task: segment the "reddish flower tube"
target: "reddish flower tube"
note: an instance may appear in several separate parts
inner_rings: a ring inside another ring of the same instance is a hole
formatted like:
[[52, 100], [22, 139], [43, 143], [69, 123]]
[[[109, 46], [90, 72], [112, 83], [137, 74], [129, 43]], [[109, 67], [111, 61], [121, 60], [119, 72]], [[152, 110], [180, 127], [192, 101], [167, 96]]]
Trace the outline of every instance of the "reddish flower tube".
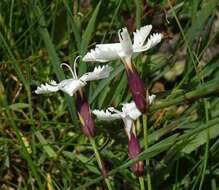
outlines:
[[93, 137], [94, 137], [95, 133], [95, 123], [92, 117], [89, 105], [81, 89], [75, 93], [75, 99], [77, 111], [79, 119], [81, 124], [81, 128], [83, 132], [88, 138]]
[[142, 113], [147, 113], [149, 105], [149, 103], [147, 99], [146, 89], [145, 88], [143, 80], [140, 77], [137, 71], [133, 65], [126, 65], [125, 63], [126, 74], [127, 72], [128, 82], [129, 88], [132, 94], [133, 98], [134, 101], [137, 107], [141, 112]]
[[[136, 136], [132, 131], [130, 134], [130, 135], [128, 143], [128, 150], [129, 158], [132, 159], [136, 158], [141, 152], [141, 149]], [[139, 161], [135, 162], [131, 167], [131, 169], [135, 174], [137, 176], [142, 176], [144, 171], [144, 165], [143, 161]]]

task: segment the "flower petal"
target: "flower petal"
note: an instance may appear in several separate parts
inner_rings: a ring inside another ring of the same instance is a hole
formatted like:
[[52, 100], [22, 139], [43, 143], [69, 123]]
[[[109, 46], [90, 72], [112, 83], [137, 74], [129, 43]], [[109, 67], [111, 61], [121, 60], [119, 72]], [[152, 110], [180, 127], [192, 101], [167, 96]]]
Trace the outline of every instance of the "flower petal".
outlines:
[[134, 51], [135, 53], [139, 52], [146, 51], [157, 45], [157, 44], [161, 42], [163, 35], [159, 33], [154, 33], [156, 34], [152, 34], [147, 41], [147, 42], [144, 46], [135, 48]]
[[84, 74], [80, 79], [81, 80], [85, 82], [88, 81], [97, 80], [109, 77], [110, 72], [113, 70], [112, 67], [108, 66], [108, 65], [104, 66], [101, 66], [103, 67], [99, 66], [94, 68], [93, 72], [89, 72]]
[[58, 88], [64, 92], [71, 96], [73, 96], [74, 93], [78, 90], [86, 85], [86, 83], [82, 81], [74, 79], [67, 79], [62, 81], [58, 84]]
[[129, 117], [124, 117], [126, 118], [123, 118], [124, 125], [126, 133], [130, 139], [130, 136], [133, 124], [133, 120]]
[[101, 110], [96, 110], [96, 109], [92, 111], [93, 114], [97, 116], [98, 119], [102, 120], [111, 121], [117, 119], [121, 119], [121, 115], [116, 113], [112, 113], [108, 110], [105, 111]]
[[147, 25], [142, 27], [138, 30], [137, 28], [136, 32], [133, 33], [134, 37], [133, 49], [137, 49], [142, 47], [145, 41], [152, 29], [152, 25]]
[[156, 95], [152, 94], [153, 95], [149, 96], [149, 104], [152, 104], [156, 97]]
[[123, 28], [119, 30], [118, 33], [120, 43], [122, 47], [122, 50], [124, 54], [123, 58], [124, 57], [131, 57], [133, 53], [132, 40], [131, 42], [130, 36], [128, 32], [127, 28]]
[[120, 43], [107, 43], [105, 44], [96, 44], [96, 48], [97, 47], [103, 50], [106, 49], [104, 50], [113, 49], [119, 51], [123, 50], [122, 49], [122, 47]]
[[135, 120], [142, 115], [142, 114], [136, 106], [137, 105], [133, 102], [135, 101], [133, 101], [130, 103], [123, 104], [122, 110], [124, 114], [128, 116], [133, 120]]
[[106, 62], [118, 59], [120, 59], [120, 57], [122, 54], [122, 49], [120, 44], [118, 43], [114, 43], [110, 44], [100, 44], [96, 45], [96, 48], [91, 50], [91, 51], [86, 54], [82, 59], [82, 61], [87, 62], [95, 61], [102, 62]]
[[46, 93], [55, 92], [59, 90], [58, 85], [56, 82], [56, 81], [53, 80], [48, 83], [42, 84], [40, 86], [39, 85], [35, 91], [36, 94], [42, 94]]

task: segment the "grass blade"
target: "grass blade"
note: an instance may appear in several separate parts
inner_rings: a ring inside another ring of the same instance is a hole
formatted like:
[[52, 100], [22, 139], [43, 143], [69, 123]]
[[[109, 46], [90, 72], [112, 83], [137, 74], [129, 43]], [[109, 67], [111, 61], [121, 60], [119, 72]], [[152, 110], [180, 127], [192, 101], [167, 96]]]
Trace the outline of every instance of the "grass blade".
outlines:
[[[210, 0], [207, 2], [205, 2], [205, 5], [203, 5], [202, 9], [197, 12], [196, 18], [192, 24], [192, 25], [188, 30], [186, 36], [187, 41], [188, 39], [190, 46], [193, 43], [195, 39], [197, 39], [201, 32], [202, 32], [206, 22], [209, 17], [213, 13], [215, 8], [218, 3], [218, 0]], [[202, 19], [199, 19], [200, 18]]]
[[[102, 1], [100, 1], [96, 7], [93, 13], [92, 14], [88, 24], [87, 25], [87, 26], [82, 36], [82, 40], [81, 44], [80, 53], [82, 55], [84, 55], [87, 50], [90, 40], [91, 40], [92, 34], [94, 30], [96, 21], [100, 6]], [[86, 64], [81, 64], [79, 68], [79, 74], [85, 73], [87, 69], [87, 68]]]

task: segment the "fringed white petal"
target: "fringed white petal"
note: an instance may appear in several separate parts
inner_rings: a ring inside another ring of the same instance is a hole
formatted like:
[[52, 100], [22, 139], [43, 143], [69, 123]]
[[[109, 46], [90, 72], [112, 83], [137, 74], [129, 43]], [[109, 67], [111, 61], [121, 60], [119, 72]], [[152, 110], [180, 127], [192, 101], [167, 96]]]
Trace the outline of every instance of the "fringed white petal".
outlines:
[[118, 34], [120, 43], [119, 43], [97, 44], [95, 49], [93, 49], [84, 56], [82, 60], [85, 62], [97, 61], [98, 62], [106, 62], [118, 59], [122, 59], [124, 61], [128, 63], [130, 62], [132, 56], [137, 56], [139, 52], [145, 51], [155, 46], [160, 42], [162, 38], [162, 34], [158, 33], [152, 34], [149, 38], [145, 45], [145, 41], [149, 34], [152, 28], [152, 25], [147, 25], [142, 27], [133, 34], [134, 36], [134, 40], [133, 45], [130, 36], [127, 29], [128, 28], [123, 28], [118, 31]]
[[149, 104], [152, 104], [156, 97], [156, 95], [152, 94], [153, 95], [149, 96]]
[[97, 44], [96, 47], [97, 49], [98, 47], [100, 51], [104, 52], [104, 54], [106, 53], [105, 57], [109, 57], [108, 61], [109, 60], [115, 60], [125, 56], [121, 45], [120, 43], [108, 43], [106, 44]]
[[93, 110], [92, 113], [97, 116], [98, 119], [102, 120], [111, 121], [117, 119], [121, 119], [121, 115], [116, 113], [112, 113], [108, 110], [105, 111], [101, 110]]
[[132, 102], [124, 104], [123, 103], [122, 111], [126, 116], [127, 118], [127, 116], [134, 120], [135, 120], [143, 114], [138, 110], [138, 107], [137, 109], [136, 105], [133, 100]]
[[121, 45], [117, 43], [113, 44], [113, 43], [111, 44], [102, 44], [96, 45], [96, 48], [91, 50], [91, 51], [86, 54], [82, 59], [82, 61], [87, 62], [95, 61], [102, 62], [106, 62], [118, 59], [120, 59], [120, 55], [122, 55], [121, 50]]
[[141, 48], [144, 44], [145, 41], [152, 29], [152, 25], [147, 25], [142, 27], [138, 30], [137, 28], [136, 32], [133, 33], [134, 36], [133, 49], [137, 49]]
[[104, 50], [112, 49], [118, 51], [118, 52], [122, 50], [121, 44], [119, 43], [108, 43], [104, 44], [96, 44], [96, 47], [103, 50], [106, 49]]
[[59, 90], [58, 85], [56, 82], [56, 81], [53, 80], [48, 83], [42, 84], [40, 86], [39, 85], [35, 91], [36, 94], [42, 94], [46, 93], [55, 92]]
[[113, 70], [112, 67], [111, 67], [107, 65], [105, 66], [101, 66], [103, 67], [99, 66], [94, 68], [93, 72], [89, 72], [84, 74], [80, 79], [81, 80], [85, 82], [88, 81], [97, 80], [109, 77], [111, 71]]
[[127, 28], [122, 28], [122, 29], [118, 31], [119, 40], [122, 47], [122, 51], [124, 55], [124, 57], [131, 57], [133, 53], [133, 51], [132, 42], [129, 34]]
[[156, 34], [152, 34], [147, 41], [147, 42], [144, 46], [137, 48], [134, 49], [134, 52], [139, 52], [146, 51], [157, 45], [157, 44], [161, 42], [163, 35], [159, 33], [154, 33]]
[[74, 79], [67, 79], [62, 81], [58, 84], [58, 88], [64, 92], [71, 96], [73, 96], [73, 95], [76, 91], [80, 89], [86, 85], [86, 83], [82, 81]]

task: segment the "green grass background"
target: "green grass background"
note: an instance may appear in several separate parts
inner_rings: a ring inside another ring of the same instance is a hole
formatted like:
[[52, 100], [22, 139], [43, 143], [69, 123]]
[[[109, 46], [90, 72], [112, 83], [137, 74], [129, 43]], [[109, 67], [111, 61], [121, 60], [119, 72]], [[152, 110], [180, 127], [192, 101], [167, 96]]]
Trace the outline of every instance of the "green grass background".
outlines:
[[[34, 91], [38, 85], [53, 79], [58, 81], [70, 76], [68, 71], [64, 72], [60, 67], [61, 62], [68, 62], [71, 66], [76, 55], [83, 55], [97, 43], [106, 43], [118, 41], [117, 30], [126, 26], [131, 33], [141, 26], [148, 24], [153, 24], [153, 32], [161, 32], [165, 35], [162, 43], [148, 52], [145, 52], [133, 60], [144, 81], [157, 96], [155, 103], [151, 106], [148, 123], [149, 143], [149, 148], [137, 158], [142, 160], [151, 159], [151, 174], [153, 189], [171, 189], [175, 190], [186, 189], [191, 190], [200, 189], [219, 190], [219, 164], [219, 97], [219, 13], [218, 0], [176, 0], [169, 1], [111, 0], [107, 1], [87, 0], [56, 0], [52, 1], [44, 0], [37, 1], [31, 0], [0, 0], [0, 189], [7, 190], [24, 190], [35, 189], [39, 190], [104, 189], [104, 183], [95, 161], [91, 146], [88, 141], [81, 132], [74, 104], [74, 99], [60, 92], [46, 95], [35, 95]], [[96, 140], [99, 150], [107, 165], [114, 189], [139, 189], [138, 179], [130, 172], [129, 167], [133, 161], [128, 161], [127, 150], [127, 140], [123, 128], [123, 123], [119, 121], [109, 123], [97, 121], [97, 131]], [[96, 108], [102, 109], [112, 106], [120, 107], [123, 102], [131, 101], [131, 96], [127, 86], [127, 79], [120, 61], [109, 63], [114, 69], [109, 78], [88, 84], [84, 90], [92, 109]], [[93, 70], [94, 64], [81, 62], [77, 65], [79, 74]], [[138, 123], [138, 134], [143, 146], [141, 119]]]

